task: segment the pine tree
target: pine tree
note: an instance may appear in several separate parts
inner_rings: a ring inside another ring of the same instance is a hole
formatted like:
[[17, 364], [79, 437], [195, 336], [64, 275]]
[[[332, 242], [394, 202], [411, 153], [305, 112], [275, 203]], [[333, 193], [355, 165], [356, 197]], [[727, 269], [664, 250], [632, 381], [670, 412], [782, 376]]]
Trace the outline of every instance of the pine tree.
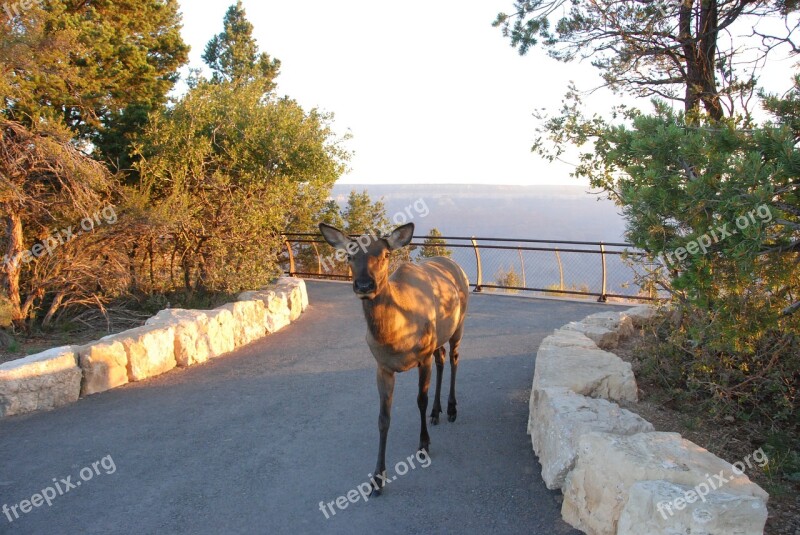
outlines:
[[143, 0], [135, 2], [71, 2], [55, 0], [51, 2], [27, 2], [34, 5], [23, 11], [12, 9], [0, 10], [0, 70], [4, 73], [0, 82], [0, 114], [33, 129], [44, 120], [64, 123], [87, 149], [95, 148], [94, 157], [127, 169], [130, 144], [133, 135], [143, 127], [149, 113], [163, 105], [178, 78], [177, 70], [188, 59], [188, 47], [180, 37], [180, 18], [177, 0]]
[[211, 39], [207, 45], [202, 57], [212, 70], [212, 81], [216, 83], [226, 82], [241, 83], [257, 82], [263, 84], [264, 93], [274, 90], [276, 84], [274, 80], [279, 75], [280, 61], [272, 58], [265, 52], [259, 53], [257, 44], [253, 36], [253, 26], [247, 19], [241, 0], [227, 10], [224, 20], [224, 31]]
[[439, 256], [444, 257], [451, 257], [452, 251], [446, 247], [446, 241], [441, 238], [442, 234], [435, 226], [429, 232], [423, 243], [419, 255], [420, 258], [430, 258]]

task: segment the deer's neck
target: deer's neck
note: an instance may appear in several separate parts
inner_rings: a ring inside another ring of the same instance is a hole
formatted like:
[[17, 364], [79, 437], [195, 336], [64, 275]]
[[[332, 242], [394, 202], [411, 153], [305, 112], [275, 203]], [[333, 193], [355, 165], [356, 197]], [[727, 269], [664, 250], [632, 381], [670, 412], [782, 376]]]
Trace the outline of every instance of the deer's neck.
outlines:
[[394, 332], [395, 321], [395, 316], [397, 312], [395, 293], [395, 289], [390, 280], [387, 282], [372, 300], [366, 299], [362, 301], [365, 318], [369, 330], [373, 338], [377, 341], [382, 343], [390, 341]]

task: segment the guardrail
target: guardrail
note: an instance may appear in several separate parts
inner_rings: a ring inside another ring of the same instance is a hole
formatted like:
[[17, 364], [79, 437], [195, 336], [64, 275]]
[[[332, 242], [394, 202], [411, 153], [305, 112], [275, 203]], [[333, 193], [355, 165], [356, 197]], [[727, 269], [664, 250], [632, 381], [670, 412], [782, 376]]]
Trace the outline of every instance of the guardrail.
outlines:
[[[597, 301], [604, 302], [609, 298], [641, 300], [649, 301], [659, 299], [655, 291], [642, 289], [635, 282], [635, 272], [624, 259], [641, 259], [645, 253], [626, 243], [452, 236], [436, 237], [446, 243], [437, 246], [445, 248], [467, 273], [474, 291], [495, 290], [510, 292], [532, 292], [554, 295], [597, 297]], [[347, 280], [351, 278], [347, 262], [333, 262], [333, 249], [326, 244], [319, 233], [285, 232], [285, 273], [290, 276]], [[412, 257], [418, 254], [428, 236], [415, 236], [409, 247], [418, 249], [416, 253], [412, 251]]]

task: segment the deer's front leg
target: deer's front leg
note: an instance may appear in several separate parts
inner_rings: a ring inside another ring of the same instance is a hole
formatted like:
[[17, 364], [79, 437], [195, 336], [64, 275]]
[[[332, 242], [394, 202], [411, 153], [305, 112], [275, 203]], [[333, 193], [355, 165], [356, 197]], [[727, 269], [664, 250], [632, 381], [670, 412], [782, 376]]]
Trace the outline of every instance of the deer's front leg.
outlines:
[[420, 413], [421, 423], [419, 450], [427, 454], [429, 450], [430, 440], [427, 428], [426, 414], [428, 403], [428, 393], [431, 377], [433, 356], [429, 355], [424, 361], [419, 364], [419, 390], [417, 402]]
[[378, 458], [374, 476], [375, 483], [371, 495], [376, 496], [380, 495], [385, 484], [386, 472], [385, 458], [387, 437], [390, 424], [393, 393], [395, 382], [395, 372], [386, 370], [379, 366], [377, 370], [377, 385], [379, 394], [380, 406], [380, 412], [378, 425], [380, 434]]
[[440, 399], [445, 353], [445, 348], [440, 346], [434, 353], [434, 359], [436, 367], [436, 384], [435, 395], [431, 414], [430, 415], [430, 421], [432, 425], [438, 425], [439, 421], [439, 416], [442, 411], [441, 408], [441, 399]]

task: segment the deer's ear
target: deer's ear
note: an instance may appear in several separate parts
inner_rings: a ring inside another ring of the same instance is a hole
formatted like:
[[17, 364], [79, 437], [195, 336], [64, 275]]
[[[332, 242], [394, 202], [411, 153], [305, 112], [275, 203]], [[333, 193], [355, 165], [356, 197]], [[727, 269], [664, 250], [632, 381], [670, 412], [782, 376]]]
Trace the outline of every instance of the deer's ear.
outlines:
[[408, 223], [397, 228], [385, 239], [389, 245], [390, 250], [394, 250], [399, 249], [409, 244], [412, 240], [415, 227], [413, 223]]
[[350, 240], [346, 235], [336, 228], [330, 225], [324, 223], [320, 223], [319, 228], [322, 235], [326, 242], [337, 249], [344, 249], [349, 244]]

